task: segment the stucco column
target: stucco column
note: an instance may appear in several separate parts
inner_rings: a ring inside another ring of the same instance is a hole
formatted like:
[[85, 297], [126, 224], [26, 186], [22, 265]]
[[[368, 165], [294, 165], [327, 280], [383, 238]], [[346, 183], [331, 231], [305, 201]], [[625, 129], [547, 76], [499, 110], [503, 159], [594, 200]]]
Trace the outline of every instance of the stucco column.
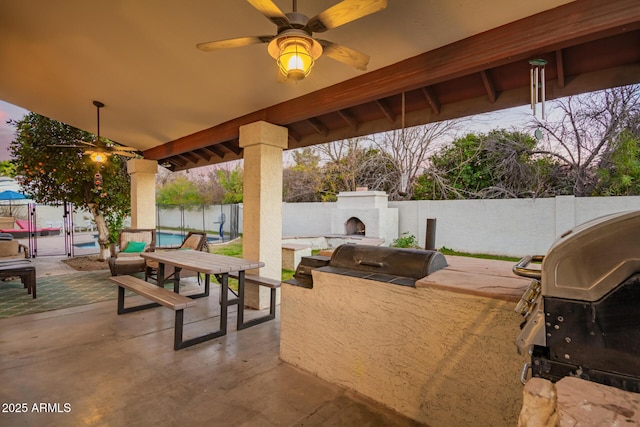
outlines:
[[[287, 147], [288, 129], [262, 121], [239, 127], [239, 142], [244, 151], [243, 212], [243, 258], [262, 261], [267, 265], [258, 272], [248, 272], [275, 279], [280, 279], [282, 259], [281, 249], [282, 231], [282, 181], [283, 177], [282, 152]], [[245, 288], [245, 302], [248, 307], [263, 309], [269, 306], [269, 289], [252, 285]]]
[[131, 178], [131, 228], [156, 228], [156, 183], [155, 179], [158, 168], [158, 164], [156, 160], [138, 159], [132, 159], [127, 162], [127, 171]]

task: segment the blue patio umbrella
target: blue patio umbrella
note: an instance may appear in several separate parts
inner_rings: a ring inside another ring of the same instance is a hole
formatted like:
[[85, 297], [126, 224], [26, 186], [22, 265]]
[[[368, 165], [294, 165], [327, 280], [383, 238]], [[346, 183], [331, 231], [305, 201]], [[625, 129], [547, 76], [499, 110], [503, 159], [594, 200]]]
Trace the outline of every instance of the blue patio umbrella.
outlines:
[[22, 193], [11, 190], [6, 190], [1, 192], [0, 193], [0, 200], [9, 200], [9, 204], [10, 210], [9, 215], [13, 214], [12, 213], [12, 201], [15, 200], [23, 200], [28, 198], [23, 194]]

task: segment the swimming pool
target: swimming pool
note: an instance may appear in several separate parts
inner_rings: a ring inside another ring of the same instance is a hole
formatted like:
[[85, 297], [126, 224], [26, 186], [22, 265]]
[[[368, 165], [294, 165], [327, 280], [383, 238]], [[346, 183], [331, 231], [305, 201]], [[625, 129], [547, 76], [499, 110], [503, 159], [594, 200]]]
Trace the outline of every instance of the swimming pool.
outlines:
[[[156, 232], [156, 247], [177, 247], [181, 245], [183, 241], [187, 234], [185, 234], [166, 232]], [[90, 242], [80, 243], [74, 243], [74, 247], [81, 248], [98, 248], [97, 239], [97, 235], [93, 235], [96, 240]], [[219, 241], [219, 237], [215, 236], [208, 236], [207, 239], [209, 243], [215, 243]]]

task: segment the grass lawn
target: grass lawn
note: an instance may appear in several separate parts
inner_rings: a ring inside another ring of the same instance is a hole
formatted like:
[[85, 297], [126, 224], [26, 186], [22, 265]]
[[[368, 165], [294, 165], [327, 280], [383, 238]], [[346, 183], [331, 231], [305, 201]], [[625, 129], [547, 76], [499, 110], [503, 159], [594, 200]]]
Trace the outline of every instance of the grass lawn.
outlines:
[[[212, 253], [234, 257], [242, 258], [242, 241], [240, 238], [225, 244], [218, 244], [210, 246], [210, 252]], [[291, 279], [295, 271], [282, 269], [282, 276], [281, 280], [283, 281]], [[230, 284], [234, 290], [237, 289], [237, 282], [230, 280]]]
[[475, 258], [508, 261], [517, 262], [522, 258], [517, 258], [505, 256], [492, 255], [486, 254], [480, 254], [472, 253], [460, 252], [444, 247], [439, 250], [445, 255], [462, 256]]

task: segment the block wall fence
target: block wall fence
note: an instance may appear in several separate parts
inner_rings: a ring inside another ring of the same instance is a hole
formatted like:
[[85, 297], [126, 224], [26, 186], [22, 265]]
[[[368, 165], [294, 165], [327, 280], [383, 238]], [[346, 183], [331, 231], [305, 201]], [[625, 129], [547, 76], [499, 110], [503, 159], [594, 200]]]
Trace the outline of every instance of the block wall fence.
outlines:
[[[435, 248], [445, 247], [459, 251], [518, 257], [528, 255], [545, 254], [553, 242], [564, 232], [580, 224], [603, 215], [627, 210], [640, 210], [640, 196], [620, 197], [599, 197], [579, 198], [572, 196], [559, 196], [554, 198], [528, 199], [425, 201], [389, 202], [389, 207], [398, 209], [399, 217], [398, 235], [405, 233], [416, 237], [421, 247], [425, 246], [427, 219], [436, 218], [436, 231]], [[331, 234], [331, 209], [335, 209], [335, 203], [283, 203], [283, 237], [327, 236]]]

